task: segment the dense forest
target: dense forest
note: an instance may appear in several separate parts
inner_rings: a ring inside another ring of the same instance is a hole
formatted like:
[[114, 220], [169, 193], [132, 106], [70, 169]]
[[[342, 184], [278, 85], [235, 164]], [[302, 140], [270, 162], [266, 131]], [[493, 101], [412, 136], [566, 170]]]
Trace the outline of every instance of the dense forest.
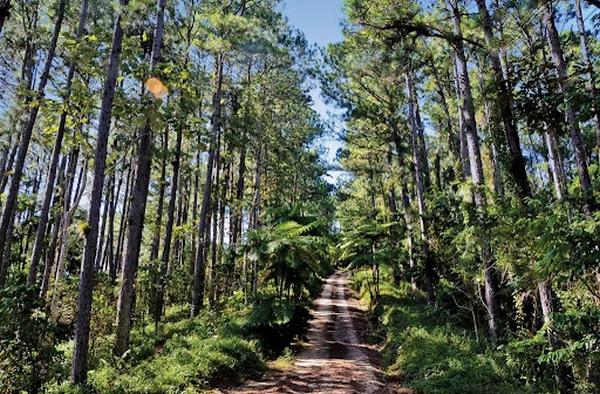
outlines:
[[[314, 368], [334, 380], [364, 380], [360, 372], [373, 365], [378, 385], [318, 388], [319, 378], [301, 388], [282, 386], [283, 377], [274, 392], [533, 393], [600, 393], [600, 133], [599, 54], [600, 1], [589, 0], [344, 0], [343, 40], [322, 49], [310, 44], [283, 14], [280, 0], [0, 0], [0, 393], [189, 393], [230, 389], [277, 369], [303, 375], [294, 359], [305, 357], [301, 345], [330, 346], [327, 359], [355, 363], [339, 376], [320, 363]], [[321, 140], [333, 134], [343, 142], [335, 163], [327, 162]], [[317, 114], [312, 94], [318, 90], [336, 111], [333, 121]], [[338, 323], [352, 332], [340, 338], [316, 338], [314, 331], [335, 330]], [[375, 362], [355, 349], [363, 338], [379, 351]], [[356, 295], [364, 313], [338, 300]], [[334, 321], [314, 326], [323, 314]]]

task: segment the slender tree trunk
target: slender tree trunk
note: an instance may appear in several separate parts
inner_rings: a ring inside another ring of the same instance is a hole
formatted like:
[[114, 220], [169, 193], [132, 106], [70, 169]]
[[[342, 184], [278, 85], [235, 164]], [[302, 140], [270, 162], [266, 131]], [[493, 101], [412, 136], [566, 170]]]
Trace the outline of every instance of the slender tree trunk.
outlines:
[[199, 244], [197, 248], [196, 260], [194, 266], [191, 314], [192, 317], [196, 316], [199, 312], [203, 305], [203, 297], [205, 284], [206, 256], [206, 250], [207, 242], [206, 235], [209, 210], [211, 206], [212, 184], [212, 176], [215, 159], [216, 139], [221, 127], [221, 103], [223, 76], [224, 58], [224, 54], [219, 54], [217, 57], [216, 83], [215, 92], [213, 96], [213, 109], [211, 133], [211, 139], [208, 152], [207, 169], [199, 220], [198, 233]]
[[[465, 135], [468, 148], [471, 177], [474, 184], [474, 199], [480, 215], [486, 215], [486, 202], [483, 188], [485, 187], [479, 140], [475, 117], [475, 113], [467, 64], [462, 39], [461, 21], [460, 10], [455, 2], [451, 7], [455, 31], [458, 38], [455, 43], [457, 71], [461, 99], [460, 104], [461, 113], [464, 120]], [[492, 341], [497, 341], [498, 334], [496, 269], [493, 262], [487, 237], [484, 233], [482, 237], [482, 257], [484, 268], [484, 287], [486, 309], [488, 314], [488, 329]]]
[[410, 213], [410, 199], [408, 189], [405, 182], [402, 186], [402, 204], [405, 224], [407, 229], [407, 242], [409, 258], [410, 280], [411, 286], [415, 291], [417, 288], [417, 284], [416, 277], [414, 273], [415, 268], [414, 253], [414, 245], [413, 226], [413, 222]]
[[[220, 265], [224, 266], [223, 258], [225, 249], [224, 241], [225, 237], [225, 220], [227, 200], [227, 196], [230, 182], [231, 162], [227, 160], [227, 165], [224, 161], [223, 168], [225, 173], [220, 198], [218, 215], [219, 219], [218, 224], [218, 238], [217, 242], [218, 248], [217, 260]], [[215, 301], [218, 302], [220, 297], [219, 287], [215, 288], [214, 297]], [[224, 284], [225, 283], [230, 273], [223, 270], [225, 278]], [[228, 289], [224, 285], [223, 289]]]
[[160, 240], [162, 236], [162, 221], [163, 211], [166, 180], [166, 173], [168, 149], [169, 129], [168, 125], [165, 129], [163, 137], [163, 147], [162, 145], [163, 154], [161, 162], [161, 168], [159, 190], [159, 194], [157, 200], [157, 212], [155, 222], [156, 229], [149, 260], [154, 261], [158, 258], [160, 246]]
[[423, 252], [425, 263], [425, 278], [428, 303], [432, 304], [435, 300], [435, 275], [432, 258], [429, 248], [427, 233], [427, 224], [425, 220], [426, 209], [425, 194], [430, 187], [429, 174], [429, 167], [425, 150], [424, 143], [423, 130], [419, 113], [417, 97], [413, 79], [412, 70], [409, 69], [405, 74], [409, 111], [409, 123], [411, 127], [411, 145], [412, 149], [415, 181], [417, 193], [417, 200], [419, 219], [420, 234], [423, 245]]
[[[494, 106], [494, 102], [490, 103], [488, 100], [484, 100], [484, 105], [483, 118], [484, 122], [483, 129], [487, 129], [490, 136], [490, 140], [488, 144], [489, 156], [490, 163], [491, 165], [494, 190], [498, 196], [502, 199], [504, 198], [504, 188], [500, 168], [500, 163], [501, 159], [499, 158], [498, 145], [502, 145], [502, 141], [499, 141], [497, 129], [500, 126], [497, 124], [499, 120], [497, 115], [494, 117], [492, 109]], [[475, 57], [477, 63], [479, 88], [483, 93], [486, 89], [484, 74], [485, 75], [483, 66], [479, 56]]]
[[[21, 139], [12, 176], [10, 185], [0, 223], [0, 287], [4, 282], [9, 263], [9, 259], [5, 258], [5, 253], [10, 249], [10, 245], [6, 241], [12, 237], [9, 234], [13, 225], [14, 215], [17, 199], [25, 162], [29, 147], [33, 131], [42, 100], [45, 94], [45, 88], [49, 78], [66, 8], [67, 0], [61, 0], [58, 11], [43, 71], [41, 75], [36, 93], [37, 99], [32, 105], [30, 111], [27, 121], [21, 135]], [[35, 280], [37, 264], [30, 271], [29, 278], [34, 280], [28, 280], [31, 284]]]
[[544, 134], [544, 138], [548, 153], [548, 162], [552, 177], [555, 191], [558, 201], [563, 201], [566, 196], [566, 184], [564, 172], [560, 158], [560, 151], [557, 140], [556, 134], [552, 127], [548, 127]]
[[[400, 223], [400, 216], [398, 211], [396, 190], [395, 185], [389, 188], [388, 196], [390, 214], [390, 218], [392, 222], [396, 223], [390, 230], [391, 240], [394, 247], [399, 247], [399, 235], [401, 230]], [[397, 259], [394, 259], [392, 266], [392, 276], [394, 284], [399, 285], [402, 278], [401, 277], [400, 273]], [[411, 254], [412, 250], [408, 253]]]
[[40, 299], [45, 300], [51, 273], [54, 265], [58, 241], [59, 231], [61, 227], [62, 209], [64, 206], [64, 201], [70, 194], [72, 190], [76, 168], [76, 159], [70, 151], [68, 157], [69, 164], [65, 175], [64, 167], [66, 166], [66, 157], [64, 157], [60, 166], [57, 184], [58, 187], [60, 185], [61, 192], [54, 195], [53, 201], [53, 205], [61, 208], [54, 218], [53, 223], [50, 223], [52, 228], [50, 245], [47, 249], [44, 268], [40, 290]]
[[567, 67], [558, 31], [555, 24], [554, 17], [554, 8], [549, 0], [541, 0], [542, 3], [541, 8], [543, 19], [547, 33], [547, 37], [553, 61], [557, 71], [559, 79], [559, 85], [565, 101], [565, 107], [566, 119], [570, 134], [574, 150], [581, 185], [587, 202], [590, 200], [592, 191], [591, 179], [589, 174], [585, 149], [585, 145], [582, 137], [575, 109], [569, 98], [571, 85], [568, 78], [567, 71]]
[[115, 246], [114, 243], [114, 228], [116, 212], [118, 201], [123, 181], [123, 175], [121, 175], [115, 191], [114, 186], [111, 190], [110, 200], [109, 223], [107, 244], [108, 252], [106, 255], [109, 276], [112, 282], [114, 282], [116, 278]]
[[[594, 101], [595, 103], [598, 96], [598, 92], [595, 85], [595, 73], [589, 50], [587, 38], [588, 34], [586, 30], [581, 4], [581, 0], [575, 0], [575, 11], [579, 33], [581, 54], [584, 65], [586, 67], [589, 80], [588, 81], [588, 87], [592, 94], [593, 103]], [[594, 124], [596, 131], [598, 160], [600, 161], [600, 114], [597, 108], [594, 105], [593, 109], [594, 113]]]
[[103, 206], [103, 211], [102, 215], [97, 249], [98, 251], [96, 257], [94, 266], [95, 272], [99, 272], [103, 269], [102, 264], [104, 252], [104, 242], [110, 204], [109, 193], [113, 186], [115, 174], [111, 174], [109, 177], [107, 186], [105, 192], [105, 196]]
[[175, 211], [177, 199], [177, 193], [179, 186], [179, 180], [180, 162], [183, 130], [182, 127], [178, 127], [177, 132], [175, 152], [175, 157], [173, 161], [173, 172], [171, 184], [171, 191], [167, 214], [167, 221], [165, 231], [160, 273], [157, 279], [156, 288], [157, 295], [156, 300], [155, 314], [154, 319], [157, 325], [160, 320], [164, 304], [164, 297], [167, 280], [167, 276], [169, 271], [171, 245], [175, 216]]
[[104, 185], [107, 150], [112, 111], [112, 107], [119, 66], [119, 60], [122, 48], [123, 30], [121, 26], [121, 21], [129, 0], [120, 0], [121, 9], [118, 13], [116, 18], [102, 100], [101, 111], [99, 121], [94, 166], [94, 177], [88, 217], [88, 223], [84, 253], [81, 269], [79, 288], [79, 294], [76, 312], [74, 350], [71, 373], [71, 380], [77, 384], [82, 384], [87, 380], [90, 314], [92, 298], [94, 273], [93, 266], [96, 255], [96, 245], [98, 234], [98, 225], [102, 195]]
[[460, 143], [459, 138], [454, 129], [453, 124], [443, 83], [438, 70], [432, 58], [428, 58], [428, 64], [434, 78], [436, 87], [436, 91], [439, 98], [439, 102], [443, 111], [445, 121], [445, 125], [448, 141], [448, 146], [450, 150], [456, 158], [460, 158]]
[[[253, 196], [251, 220], [251, 228], [254, 230], [258, 229], [260, 225], [261, 188], [262, 174], [263, 146], [262, 144], [257, 148], [256, 157], [256, 165], [253, 189], [254, 193]], [[252, 259], [252, 274], [251, 291], [253, 295], [256, 294], [258, 282], [258, 263], [257, 259]]]
[[116, 267], [116, 273], [120, 272], [121, 268], [121, 264], [120, 263], [122, 259], [124, 241], [125, 237], [126, 227], [126, 219], [128, 216], [130, 197], [129, 197], [133, 182], [134, 177], [133, 164], [131, 159], [127, 171], [126, 181], [121, 212], [121, 217], [119, 225], [119, 229], [115, 259], [114, 263]]
[[[471, 171], [469, 159], [469, 155], [466, 134], [466, 128], [464, 114], [462, 110], [461, 110], [458, 117], [459, 123], [458, 127], [459, 129], [459, 134], [460, 154], [462, 170], [462, 179], [471, 178]], [[454, 70], [455, 76], [454, 78], [457, 101], [461, 103], [461, 89], [459, 84], [458, 61], [455, 55], [454, 62]]]
[[518, 189], [518, 194], [522, 197], [531, 197], [531, 188], [528, 180], [525, 162], [522, 151], [518, 132], [513, 112], [513, 101], [512, 94], [504, 77], [502, 70], [499, 52], [493, 47], [496, 41], [492, 19], [487, 8], [486, 0], [476, 0], [486, 43], [488, 47], [487, 57], [492, 69], [492, 84], [496, 90], [495, 104], [490, 117], [492, 122], [499, 127], [503, 126], [506, 140], [509, 150], [509, 166], [510, 172]]
[[9, 173], [13, 166], [17, 151], [20, 144], [20, 134], [18, 134], [16, 143], [10, 148], [10, 152], [8, 153], [8, 157], [5, 164], [3, 168], [2, 174], [0, 174], [0, 193], [4, 193], [7, 184], [10, 177]]
[[[194, 226], [198, 225], [197, 221], [198, 215], [198, 204], [199, 182], [200, 175], [201, 169], [200, 165], [201, 163], [199, 149], [196, 155], [195, 165], [193, 193], [192, 214], [192, 222]], [[192, 231], [191, 248], [191, 262], [189, 271], [192, 277], [194, 275], [194, 271], [195, 261], [197, 250], [197, 232]]]
[[263, 147], [262, 144], [257, 148], [255, 160], [256, 164], [254, 177], [252, 211], [251, 216], [250, 225], [253, 230], [258, 229], [260, 224], [260, 215], [261, 195], [260, 188], [261, 190], [262, 170]]
[[217, 146], [217, 154], [215, 166], [215, 171], [213, 183], [214, 185], [213, 196], [214, 194], [211, 216], [212, 214], [211, 231], [212, 236], [210, 241], [211, 247], [211, 264], [209, 272], [209, 301], [212, 305], [214, 302], [214, 296], [218, 278], [217, 269], [217, 258], [218, 218], [219, 204], [221, 203], [220, 198], [220, 191], [222, 187], [220, 181], [222, 164], [221, 149], [221, 136], [219, 136]]
[[[149, 120], [146, 120], [146, 124], [140, 129], [137, 156], [137, 167], [136, 178], [132, 193], [132, 197], [128, 219], [127, 242], [125, 249], [117, 310], [115, 341], [113, 353], [118, 356], [123, 355], [129, 346], [129, 337], [132, 315], [135, 289], [134, 285], [139, 259], [145, 215], [145, 211], [151, 172], [152, 148], [153, 133]], [[156, 22], [150, 65], [151, 73], [160, 59], [163, 37], [166, 0], [158, 0]]]
[[[42, 253], [44, 242], [44, 235], [46, 230], [53, 191], [53, 187], [56, 175], [56, 170], [61, 150], [66, 127], [67, 111], [72, 87], [72, 83], [75, 73], [75, 62], [70, 62], [67, 76], [65, 92], [63, 100], [64, 108], [61, 114], [53, 148], [50, 165], [48, 173], [47, 182], [41, 209], [39, 222], [37, 228], [31, 260], [28, 282], [31, 286], [35, 281], [36, 277], [37, 266]], [[76, 39], [80, 40], [83, 35], [88, 13], [88, 0], [82, 0], [78, 27], [76, 33]]]
[[[63, 199], [62, 216], [60, 220], [60, 226], [61, 230], [60, 239], [60, 247], [55, 269], [53, 276], [54, 280], [51, 305], [50, 311], [55, 311], [57, 292], [57, 287], [59, 279], [64, 275], [65, 265], [69, 247], [69, 241], [68, 232], [72, 218], [79, 204], [85, 188], [85, 180], [87, 169], [86, 161], [84, 160], [75, 189], [75, 196], [72, 203], [71, 198], [73, 192], [73, 188], [67, 189]], [[75, 176], [76, 165], [79, 154], [79, 147], [71, 152], [73, 163], [69, 163], [75, 167], [69, 168], [69, 175], [73, 179], [69, 179], [69, 183], [73, 184]]]

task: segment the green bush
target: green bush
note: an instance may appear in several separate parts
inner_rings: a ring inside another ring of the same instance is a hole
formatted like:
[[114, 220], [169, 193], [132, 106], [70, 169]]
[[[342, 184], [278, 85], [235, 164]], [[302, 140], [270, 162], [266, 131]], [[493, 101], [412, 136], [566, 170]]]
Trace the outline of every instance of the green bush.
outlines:
[[[387, 373], [392, 377], [401, 381], [402, 385], [415, 389], [418, 393], [437, 394], [469, 393], [478, 394], [487, 392], [495, 393], [533, 392], [522, 387], [516, 370], [507, 365], [507, 359], [504, 353], [496, 351], [477, 341], [470, 331], [462, 329], [456, 325], [452, 316], [448, 316], [439, 308], [427, 306], [423, 294], [413, 291], [408, 283], [403, 283], [397, 288], [384, 281], [379, 302], [372, 312], [379, 338], [383, 342], [382, 354]], [[361, 283], [366, 280], [364, 272], [353, 277], [353, 287], [360, 290], [363, 302], [368, 302], [369, 293]]]
[[264, 294], [256, 297], [254, 306], [243, 328], [247, 334], [255, 337], [260, 341], [263, 351], [269, 356], [277, 356], [287, 347], [294, 338], [304, 335], [310, 315], [307, 304], [304, 302], [275, 297], [274, 295]]
[[58, 326], [51, 322], [43, 309], [35, 287], [26, 285], [24, 277], [19, 275], [11, 278], [10, 282], [0, 291], [0, 393], [25, 392], [38, 392], [44, 382], [52, 377], [65, 373], [59, 368], [62, 366], [61, 355], [55, 348], [56, 343], [64, 336], [64, 331]]
[[205, 338], [193, 334], [185, 337], [176, 336], [167, 342], [161, 353], [153, 358], [125, 371], [120, 371], [116, 368], [107, 364], [99, 370], [91, 371], [90, 376], [90, 382], [97, 391], [104, 393], [172, 393], [195, 390], [209, 387], [227, 382], [237, 382], [246, 377], [256, 375], [264, 369], [264, 365], [257, 348], [256, 343], [248, 341], [238, 337], [226, 338], [215, 337]]

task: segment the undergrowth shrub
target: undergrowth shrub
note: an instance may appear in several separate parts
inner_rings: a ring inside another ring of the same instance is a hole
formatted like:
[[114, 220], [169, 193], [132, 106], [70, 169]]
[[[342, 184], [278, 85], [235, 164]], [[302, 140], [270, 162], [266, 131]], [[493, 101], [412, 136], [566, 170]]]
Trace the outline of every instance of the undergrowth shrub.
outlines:
[[[455, 325], [452, 318], [438, 308], [427, 306], [422, 293], [413, 291], [408, 283], [402, 283], [397, 288], [383, 281], [379, 303], [371, 312], [371, 319], [378, 334], [377, 338], [382, 342], [382, 354], [386, 371], [390, 377], [399, 380], [402, 385], [414, 389], [419, 393], [435, 394], [496, 393], [523, 393], [532, 392], [523, 387], [515, 370], [507, 365], [507, 359], [503, 353], [494, 351], [483, 343], [477, 341], [472, 333]], [[360, 292], [361, 298], [366, 305], [369, 294], [362, 281], [366, 280], [364, 272], [353, 276], [352, 286]]]
[[51, 322], [43, 308], [35, 287], [26, 285], [24, 275], [14, 275], [11, 280], [0, 292], [0, 393], [38, 392], [43, 383], [55, 374], [60, 374], [61, 355], [55, 348], [55, 343], [65, 336], [66, 329]]
[[270, 357], [279, 355], [290, 343], [296, 337], [300, 337], [305, 334], [307, 323], [310, 318], [308, 306], [306, 301], [296, 301], [285, 298], [279, 298], [269, 294], [263, 294], [256, 297], [254, 306], [243, 328], [247, 334], [255, 337], [260, 341], [263, 351]]

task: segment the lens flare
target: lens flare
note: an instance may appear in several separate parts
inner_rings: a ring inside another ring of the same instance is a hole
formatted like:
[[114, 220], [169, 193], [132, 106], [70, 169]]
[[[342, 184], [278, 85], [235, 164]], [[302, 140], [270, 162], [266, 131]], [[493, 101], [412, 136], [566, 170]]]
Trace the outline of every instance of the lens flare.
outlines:
[[151, 77], [146, 81], [145, 85], [147, 89], [155, 98], [160, 99], [164, 98], [168, 93], [168, 89], [159, 79], [155, 77]]

